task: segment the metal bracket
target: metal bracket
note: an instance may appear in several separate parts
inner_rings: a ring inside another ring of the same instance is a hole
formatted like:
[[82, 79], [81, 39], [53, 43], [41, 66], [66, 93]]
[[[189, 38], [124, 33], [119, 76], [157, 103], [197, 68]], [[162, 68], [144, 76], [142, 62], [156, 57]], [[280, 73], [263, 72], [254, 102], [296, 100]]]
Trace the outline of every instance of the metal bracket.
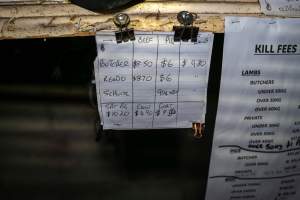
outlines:
[[205, 128], [205, 123], [192, 123], [192, 128], [194, 131], [193, 137], [194, 135], [194, 137], [199, 139], [203, 137]]

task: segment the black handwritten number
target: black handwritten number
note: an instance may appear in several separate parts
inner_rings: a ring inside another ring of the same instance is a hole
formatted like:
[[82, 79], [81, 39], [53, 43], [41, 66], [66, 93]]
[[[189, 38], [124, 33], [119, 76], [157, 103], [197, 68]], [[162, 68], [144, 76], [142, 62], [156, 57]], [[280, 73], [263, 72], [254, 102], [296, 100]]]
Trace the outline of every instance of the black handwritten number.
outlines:
[[134, 68], [145, 67], [152, 67], [153, 64], [152, 61], [148, 60], [143, 61], [143, 62], [139, 60], [134, 60], [133, 63], [133, 68], [136, 69]]
[[133, 68], [136, 68], [140, 66], [141, 65], [141, 61], [137, 60], [134, 60], [133, 63]]
[[100, 46], [101, 51], [104, 52], [105, 50], [105, 48], [103, 42]]
[[144, 62], [144, 67], [152, 67], [152, 61], [146, 60]]
[[160, 77], [160, 82], [164, 82], [164, 81], [168, 82], [172, 81], [172, 79], [171, 74], [166, 74], [168, 75], [164, 74], [161, 74]]
[[145, 116], [143, 115], [148, 116], [152, 116], [153, 114], [153, 112], [149, 110], [136, 110], [135, 112], [135, 116]]
[[293, 142], [289, 140], [288, 139], [286, 146], [286, 148], [291, 148], [293, 146]]
[[113, 111], [111, 112], [107, 112], [107, 116], [108, 118], [111, 117], [128, 117], [130, 113], [128, 112], [130, 111]]
[[129, 112], [127, 111], [121, 111], [120, 116], [122, 116], [127, 117], [129, 114]]
[[187, 59], [183, 59], [181, 65], [181, 67], [185, 67], [187, 63]]
[[169, 67], [173, 67], [173, 65], [171, 61], [172, 60], [167, 60], [165, 57], [161, 62], [161, 68]]
[[114, 111], [111, 113], [113, 117], [118, 117], [119, 115], [117, 111]]
[[156, 116], [159, 116], [160, 114], [160, 110], [156, 110], [155, 112]]
[[175, 108], [171, 108], [169, 111], [168, 116], [171, 116], [176, 114], [176, 112]]
[[120, 105], [120, 109], [124, 109], [127, 110], [128, 108], [126, 103], [121, 103]]
[[[169, 108], [165, 109], [161, 108], [163, 109], [159, 109], [155, 111], [155, 115], [158, 116], [164, 116], [173, 117], [171, 116], [176, 115], [176, 111], [177, 112], [175, 108]], [[152, 112], [151, 113], [152, 115]]]
[[207, 61], [203, 60], [199, 59], [201, 60], [192, 60], [191, 63], [194, 68], [203, 67], [205, 64], [206, 66], [206, 62]]
[[206, 60], [200, 59], [196, 59], [190, 60], [186, 59], [182, 59], [181, 63], [181, 67], [183, 68], [189, 66], [189, 64], [194, 68], [204, 67], [206, 64], [207, 63]]
[[300, 146], [300, 137], [298, 137], [296, 142], [296, 146]]
[[152, 80], [152, 76], [150, 75], [142, 75], [138, 74], [138, 75], [133, 76], [133, 81], [142, 82], [147, 82]]
[[146, 110], [146, 114], [149, 116], [152, 116], [153, 114], [154, 113], [150, 110]]

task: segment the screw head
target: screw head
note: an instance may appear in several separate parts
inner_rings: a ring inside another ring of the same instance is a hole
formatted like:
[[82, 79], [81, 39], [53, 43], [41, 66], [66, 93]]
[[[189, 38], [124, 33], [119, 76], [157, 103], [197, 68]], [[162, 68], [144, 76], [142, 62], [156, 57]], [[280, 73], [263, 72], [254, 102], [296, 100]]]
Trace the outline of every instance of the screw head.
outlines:
[[186, 25], [191, 25], [193, 23], [194, 19], [194, 18], [193, 14], [187, 11], [182, 11], [177, 14], [177, 19], [181, 24]]
[[116, 26], [121, 27], [125, 27], [129, 24], [130, 20], [129, 16], [127, 14], [123, 13], [119, 13], [115, 15], [113, 20]]

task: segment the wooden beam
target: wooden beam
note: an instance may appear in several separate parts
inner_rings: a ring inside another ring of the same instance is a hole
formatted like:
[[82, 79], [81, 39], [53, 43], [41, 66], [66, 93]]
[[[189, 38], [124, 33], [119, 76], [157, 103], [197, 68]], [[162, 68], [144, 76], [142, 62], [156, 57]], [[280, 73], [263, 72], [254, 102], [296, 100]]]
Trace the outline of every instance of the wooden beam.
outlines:
[[13, 18], [34, 17], [47, 17], [51, 16], [55, 17], [66, 16], [71, 16], [78, 15], [76, 16], [97, 15], [102, 15], [91, 11], [87, 10], [75, 5], [71, 4], [61, 4], [57, 5], [17, 5], [11, 6], [13, 5], [5, 6], [0, 6], [0, 18]]
[[[21, 5], [28, 4], [57, 4], [66, 3], [70, 3], [70, 1], [68, 0], [1, 0], [0, 3], [0, 5], [13, 5], [17, 4]], [[190, 2], [253, 2], [258, 2], [258, 0], [164, 0], [167, 1], [173, 1]], [[146, 2], [162, 2], [162, 0], [143, 0]]]
[[[62, 5], [33, 5], [11, 6], [0, 6], [0, 39], [29, 38], [63, 37], [68, 36], [79, 36], [94, 35], [96, 31], [103, 30], [116, 30], [112, 20], [114, 13], [110, 14], [97, 13], [89, 11], [71, 4], [64, 4]], [[148, 1], [129, 8], [122, 11], [128, 13], [131, 18], [131, 22], [130, 26], [135, 28], [135, 30], [146, 31], [171, 31], [173, 26], [177, 24], [176, 14], [182, 10], [188, 10], [191, 12], [197, 13], [199, 17], [196, 20], [194, 24], [200, 27], [201, 31], [224, 32], [224, 16], [229, 15], [261, 16], [259, 3], [224, 3], [190, 2], [173, 1], [165, 2], [148, 2]]]
[[[174, 1], [170, 2], [147, 2], [136, 5], [122, 11], [130, 15], [139, 14], [176, 14], [183, 10], [187, 10], [194, 13], [201, 14], [260, 14], [260, 8], [258, 4], [259, 3], [204, 3], [188, 2], [184, 3], [180, 1]], [[62, 4], [60, 5], [33, 5], [11, 6], [0, 6], [0, 18], [8, 18], [15, 17], [13, 18], [28, 17], [40, 17], [57, 16], [55, 17], [63, 16], [100, 15], [104, 14], [92, 12], [75, 5], [71, 4]]]

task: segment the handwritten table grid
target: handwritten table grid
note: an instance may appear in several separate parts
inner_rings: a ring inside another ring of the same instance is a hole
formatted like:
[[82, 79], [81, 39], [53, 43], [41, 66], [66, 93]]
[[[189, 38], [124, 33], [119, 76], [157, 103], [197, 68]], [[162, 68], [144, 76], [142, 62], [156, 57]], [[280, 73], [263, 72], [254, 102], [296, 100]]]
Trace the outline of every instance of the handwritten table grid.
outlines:
[[[136, 33], [136, 40], [120, 44], [116, 44], [112, 34], [97, 35], [96, 39], [97, 41], [98, 55], [95, 65], [95, 73], [99, 105], [99, 112], [100, 112], [104, 129], [140, 129], [163, 128], [190, 128], [192, 122], [199, 122], [204, 120], [206, 96], [206, 90], [213, 36], [212, 34], [208, 33], [199, 34], [199, 43], [182, 42], [174, 43], [172, 34], [160, 33]], [[184, 57], [182, 57], [182, 50], [185, 50]]]

